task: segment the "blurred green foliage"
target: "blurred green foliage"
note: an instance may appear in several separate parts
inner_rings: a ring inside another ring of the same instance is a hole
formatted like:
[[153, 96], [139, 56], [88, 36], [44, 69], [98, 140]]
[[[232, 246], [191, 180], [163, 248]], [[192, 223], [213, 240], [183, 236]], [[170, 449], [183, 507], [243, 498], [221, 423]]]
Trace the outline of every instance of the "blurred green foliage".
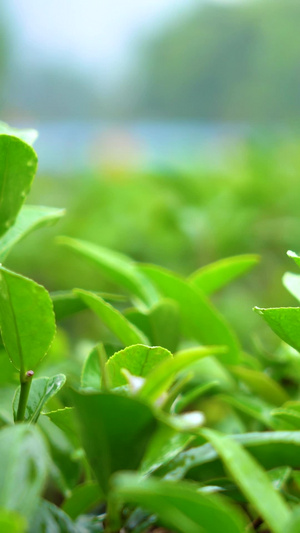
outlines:
[[140, 65], [137, 83], [142, 79], [140, 86], [140, 106], [145, 111], [159, 117], [180, 117], [193, 119], [241, 121], [262, 123], [266, 121], [295, 121], [299, 119], [300, 109], [298, 94], [300, 78], [299, 56], [300, 50], [300, 35], [298, 29], [298, 23], [300, 15], [300, 3], [296, 0], [265, 0], [235, 3], [231, 5], [202, 2], [184, 17], [177, 18], [152, 39], [144, 48], [141, 60], [146, 69]]
[[[286, 137], [266, 141], [254, 140], [237, 144], [222, 169], [206, 171], [198, 167], [186, 175], [169, 168], [144, 172], [107, 168], [81, 175], [56, 179], [46, 176], [39, 176], [36, 181], [34, 191], [30, 196], [30, 203], [65, 206], [68, 214], [56, 226], [29, 236], [14, 249], [8, 260], [8, 266], [44, 284], [50, 290], [70, 289], [79, 285], [85, 289], [115, 291], [115, 287], [99, 274], [94, 267], [55, 243], [55, 235], [68, 235], [123, 252], [142, 262], [153, 262], [187, 275], [198, 268], [216, 260], [238, 254], [257, 253], [262, 255], [262, 263], [245, 279], [236, 281], [230, 288], [230, 296], [226, 287], [215, 298], [216, 303], [242, 337], [249, 337], [257, 327], [263, 329], [258, 317], [251, 310], [254, 305], [263, 307], [276, 305], [280, 301], [284, 305], [293, 305], [293, 300], [277, 281], [291, 266], [284, 254], [287, 249], [299, 250], [300, 236], [299, 211], [299, 175], [300, 169], [299, 140]], [[39, 249], [39, 261], [35, 259]]]

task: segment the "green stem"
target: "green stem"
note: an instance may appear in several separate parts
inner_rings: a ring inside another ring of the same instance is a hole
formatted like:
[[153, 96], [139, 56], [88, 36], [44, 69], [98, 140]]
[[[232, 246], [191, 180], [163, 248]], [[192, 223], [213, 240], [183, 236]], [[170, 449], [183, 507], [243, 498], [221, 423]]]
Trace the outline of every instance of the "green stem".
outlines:
[[20, 374], [20, 385], [21, 387], [18, 408], [16, 422], [22, 421], [24, 420], [27, 403], [30, 389], [32, 380], [34, 373], [31, 369], [29, 371], [25, 373], [25, 375]]
[[121, 507], [120, 503], [116, 501], [112, 494], [108, 497], [106, 515], [105, 533], [117, 533], [121, 528], [121, 518], [120, 513]]

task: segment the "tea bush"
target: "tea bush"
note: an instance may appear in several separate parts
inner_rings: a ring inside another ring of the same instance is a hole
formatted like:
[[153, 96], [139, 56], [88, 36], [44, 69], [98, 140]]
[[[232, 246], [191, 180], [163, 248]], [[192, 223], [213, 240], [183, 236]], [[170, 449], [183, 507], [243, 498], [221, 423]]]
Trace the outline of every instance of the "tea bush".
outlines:
[[[75, 254], [120, 291], [113, 293], [77, 288], [49, 293], [42, 285], [5, 267], [8, 254], [20, 240], [35, 229], [57, 222], [65, 213], [60, 209], [24, 205], [36, 171], [37, 157], [31, 145], [35, 137], [33, 131], [17, 131], [1, 124], [0, 137], [0, 321], [2, 339], [0, 385], [0, 525], [3, 532], [88, 533], [94, 531], [135, 533], [166, 530], [180, 533], [267, 531], [278, 533], [296, 533], [300, 527], [300, 374], [299, 307], [254, 309], [283, 343], [271, 354], [261, 348], [255, 356], [245, 351], [234, 329], [210, 301], [215, 293], [248, 272], [259, 261], [256, 255], [239, 255], [208, 264], [187, 278], [164, 268], [134, 261], [127, 256], [85, 241], [65, 236], [57, 240], [61, 248]], [[87, 341], [69, 345], [62, 325], [83, 313], [92, 313], [99, 322], [99, 336], [83, 362]], [[284, 286], [300, 301], [300, 275], [288, 272], [284, 277]], [[289, 251], [290, 258], [300, 266], [300, 257]]]

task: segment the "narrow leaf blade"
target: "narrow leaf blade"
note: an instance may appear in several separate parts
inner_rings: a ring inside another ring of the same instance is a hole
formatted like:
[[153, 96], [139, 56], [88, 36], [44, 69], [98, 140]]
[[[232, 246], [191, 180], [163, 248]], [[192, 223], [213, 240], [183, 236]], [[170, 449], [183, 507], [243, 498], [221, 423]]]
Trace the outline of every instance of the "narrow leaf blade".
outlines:
[[228, 470], [240, 489], [245, 495], [249, 501], [257, 510], [271, 528], [274, 533], [282, 533], [286, 526], [290, 516], [290, 510], [281, 495], [275, 491], [266, 473], [256, 461], [235, 441], [230, 438], [210, 429], [204, 429], [201, 433], [212, 445], [216, 450]]
[[125, 346], [129, 346], [133, 344], [147, 344], [148, 340], [142, 332], [141, 332], [132, 324], [117, 310], [108, 303], [103, 300], [100, 296], [85, 290], [77, 289], [73, 292], [80, 297], [97, 315], [103, 322], [122, 342]]
[[246, 273], [258, 263], [260, 259], [259, 256], [252, 254], [243, 255], [226, 258], [208, 265], [199, 269], [189, 277], [189, 282], [201, 290], [205, 294], [208, 296], [216, 292], [221, 289], [232, 281]]

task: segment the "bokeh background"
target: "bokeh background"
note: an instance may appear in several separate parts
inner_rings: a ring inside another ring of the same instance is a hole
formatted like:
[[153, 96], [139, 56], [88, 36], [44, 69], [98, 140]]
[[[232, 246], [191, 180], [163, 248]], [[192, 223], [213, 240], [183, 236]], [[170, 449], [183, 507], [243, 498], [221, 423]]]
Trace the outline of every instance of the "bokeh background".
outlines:
[[[297, 305], [281, 285], [282, 273], [295, 269], [285, 255], [288, 248], [300, 252], [300, 96], [300, 5], [299, 0], [93, 0], [0, 0], [0, 119], [13, 125], [38, 128], [40, 135], [35, 147], [39, 156], [39, 173], [30, 197], [30, 203], [67, 207], [66, 218], [58, 225], [28, 237], [11, 255], [9, 266], [43, 283], [51, 290], [81, 286], [92, 289], [111, 289], [94, 269], [55, 244], [55, 234], [65, 234], [88, 240], [129, 254], [137, 260], [157, 263], [185, 275], [205, 264], [233, 254], [259, 253], [263, 259], [256, 270], [215, 297], [216, 303], [240, 334], [246, 348], [252, 348], [268, 333], [251, 309], [255, 306]], [[276, 341], [270, 332], [267, 342], [271, 350]]]

